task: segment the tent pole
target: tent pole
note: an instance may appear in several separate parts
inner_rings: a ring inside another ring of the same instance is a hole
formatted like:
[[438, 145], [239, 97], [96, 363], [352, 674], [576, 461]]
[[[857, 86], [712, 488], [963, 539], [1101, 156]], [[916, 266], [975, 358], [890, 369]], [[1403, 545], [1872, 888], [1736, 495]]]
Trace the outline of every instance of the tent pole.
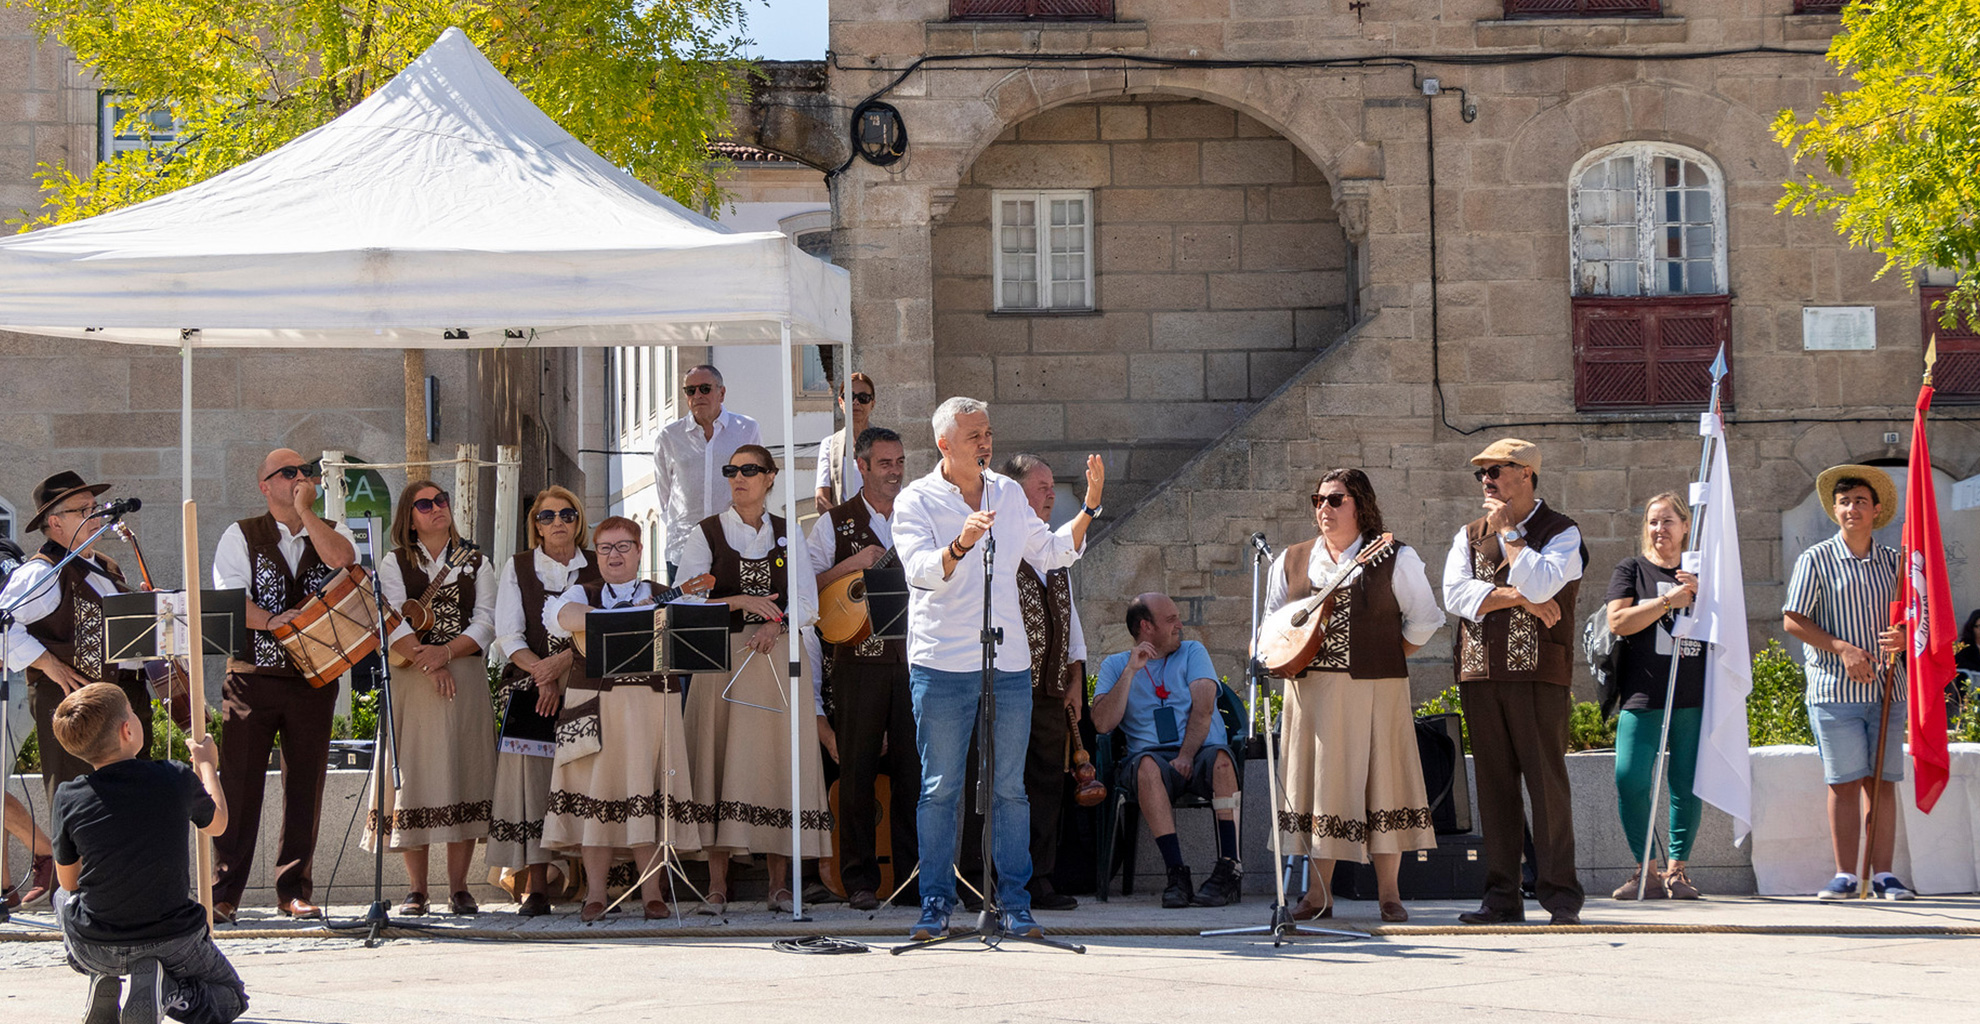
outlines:
[[[801, 682], [801, 650], [798, 630], [794, 628], [788, 632], [788, 675], [790, 683], [787, 701], [790, 728], [791, 862], [792, 917], [795, 922], [804, 920], [802, 877], [802, 775]], [[796, 498], [794, 399], [795, 392], [791, 322], [787, 319], [781, 323], [780, 339], [782, 390], [781, 408], [784, 442], [784, 476], [788, 477], [784, 487], [785, 517], [789, 547], [795, 549], [799, 543]], [[787, 605], [792, 613], [797, 609], [786, 594]]]

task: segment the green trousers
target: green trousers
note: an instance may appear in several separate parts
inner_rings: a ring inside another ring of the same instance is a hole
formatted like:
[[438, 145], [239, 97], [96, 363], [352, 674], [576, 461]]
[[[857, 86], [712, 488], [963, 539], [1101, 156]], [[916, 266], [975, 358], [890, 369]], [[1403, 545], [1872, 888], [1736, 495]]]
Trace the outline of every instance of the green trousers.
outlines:
[[[1621, 710], [1616, 737], [1616, 779], [1619, 811], [1626, 836], [1638, 864], [1645, 857], [1651, 813], [1651, 789], [1664, 712], [1660, 710]], [[1686, 861], [1700, 818], [1703, 803], [1692, 791], [1702, 715], [1701, 707], [1675, 710], [1671, 724], [1666, 782], [1669, 793], [1669, 859]]]

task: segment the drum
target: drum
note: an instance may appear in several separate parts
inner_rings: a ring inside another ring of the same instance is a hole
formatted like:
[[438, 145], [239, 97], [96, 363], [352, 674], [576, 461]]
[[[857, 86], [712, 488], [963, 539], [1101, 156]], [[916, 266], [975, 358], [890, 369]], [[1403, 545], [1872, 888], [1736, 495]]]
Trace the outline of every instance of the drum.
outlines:
[[[372, 580], [360, 565], [336, 572], [317, 592], [304, 599], [292, 621], [269, 630], [312, 686], [321, 687], [337, 680], [356, 663], [379, 648], [378, 609]], [[388, 613], [387, 632], [397, 628], [400, 621], [396, 614]]]

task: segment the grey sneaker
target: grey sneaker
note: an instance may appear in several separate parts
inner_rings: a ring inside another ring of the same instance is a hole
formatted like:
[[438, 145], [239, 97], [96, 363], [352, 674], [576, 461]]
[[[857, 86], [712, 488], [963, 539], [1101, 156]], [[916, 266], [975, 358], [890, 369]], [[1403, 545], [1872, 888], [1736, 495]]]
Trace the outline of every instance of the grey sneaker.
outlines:
[[166, 983], [164, 970], [160, 960], [147, 958], [137, 961], [131, 967], [129, 992], [125, 995], [119, 1024], [159, 1024], [163, 1019], [163, 1001]]
[[118, 1024], [122, 979], [116, 975], [98, 975], [90, 974], [83, 1024]]

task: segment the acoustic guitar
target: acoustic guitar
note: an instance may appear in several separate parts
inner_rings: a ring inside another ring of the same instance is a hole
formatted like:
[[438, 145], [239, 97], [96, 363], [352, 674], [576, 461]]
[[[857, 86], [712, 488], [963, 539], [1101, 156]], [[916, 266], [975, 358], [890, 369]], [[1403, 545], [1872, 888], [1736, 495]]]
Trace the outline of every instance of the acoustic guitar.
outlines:
[[[892, 847], [891, 808], [891, 777], [885, 774], [874, 776], [875, 832], [874, 846], [881, 879], [878, 895], [883, 899], [892, 893], [897, 883]], [[818, 859], [820, 882], [841, 899], [849, 896], [840, 874], [839, 845], [835, 838], [832, 855]], [[836, 823], [835, 829], [844, 827], [846, 819], [840, 812], [841, 780], [835, 780], [829, 788], [828, 805]]]
[[1394, 550], [1394, 534], [1386, 533], [1367, 544], [1351, 563], [1342, 567], [1328, 583], [1305, 599], [1289, 602], [1271, 615], [1261, 624], [1258, 642], [1258, 659], [1268, 674], [1281, 678], [1294, 678], [1310, 664], [1324, 643], [1326, 627], [1331, 620], [1335, 598], [1364, 570], [1386, 559]]
[[[443, 554], [442, 564], [425, 591], [419, 598], [406, 600], [400, 609], [400, 619], [416, 633], [424, 633], [433, 627], [435, 618], [430, 605], [452, 572], [469, 564], [478, 550], [478, 545], [462, 539], [451, 542]], [[413, 662], [392, 648], [389, 652], [390, 663], [395, 667], [406, 667]], [[463, 586], [472, 585], [468, 580], [462, 579]]]
[[[705, 597], [717, 582], [712, 574], [703, 574], [686, 581], [678, 586], [658, 593], [654, 599], [655, 630], [660, 628], [665, 605], [684, 596]], [[580, 659], [586, 655], [586, 631], [578, 630], [572, 636], [573, 645]]]
[[[867, 600], [864, 571], [848, 573], [821, 589], [818, 596], [819, 616], [816, 628], [820, 638], [827, 644], [851, 646], [866, 640], [874, 632]], [[895, 550], [890, 547], [871, 568], [878, 569], [890, 566], [898, 559]]]

